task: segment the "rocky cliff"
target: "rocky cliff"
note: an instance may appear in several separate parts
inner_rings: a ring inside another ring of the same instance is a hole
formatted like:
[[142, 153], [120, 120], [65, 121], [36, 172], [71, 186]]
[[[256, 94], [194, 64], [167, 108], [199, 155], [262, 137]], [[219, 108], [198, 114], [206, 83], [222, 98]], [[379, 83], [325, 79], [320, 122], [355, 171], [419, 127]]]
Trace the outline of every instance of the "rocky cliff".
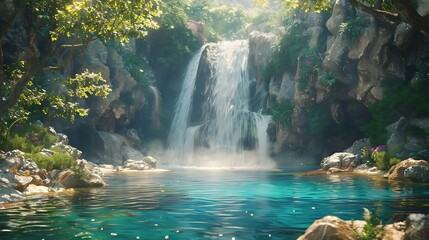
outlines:
[[[383, 99], [386, 88], [399, 84], [410, 86], [427, 72], [429, 60], [429, 43], [425, 37], [405, 23], [395, 25], [378, 20], [369, 15], [356, 11], [347, 1], [339, 0], [335, 4], [331, 15], [312, 13], [301, 16], [307, 43], [297, 58], [295, 64], [285, 63], [282, 74], [274, 74], [268, 79], [264, 79], [262, 70], [274, 59], [266, 54], [273, 45], [279, 43], [281, 35], [274, 36], [270, 33], [261, 34], [253, 30], [249, 35], [255, 73], [258, 78], [257, 86], [265, 86], [268, 97], [268, 108], [289, 101], [294, 107], [290, 117], [290, 125], [276, 124], [274, 151], [278, 153], [288, 149], [301, 150], [319, 156], [345, 149], [356, 140], [363, 137], [362, 126], [372, 119], [369, 107]], [[419, 142], [420, 151], [428, 146], [427, 138], [414, 139], [410, 135], [406, 136], [404, 127], [399, 152], [407, 146], [411, 146], [413, 142]], [[426, 1], [419, 1], [419, 12], [425, 15], [429, 14]], [[412, 122], [426, 122], [425, 118], [420, 118], [413, 116], [401, 116]], [[426, 124], [419, 124], [422, 131], [428, 129]], [[318, 52], [318, 54], [307, 53], [306, 50]], [[293, 32], [286, 28], [286, 34]], [[400, 115], [391, 123], [400, 119]]]

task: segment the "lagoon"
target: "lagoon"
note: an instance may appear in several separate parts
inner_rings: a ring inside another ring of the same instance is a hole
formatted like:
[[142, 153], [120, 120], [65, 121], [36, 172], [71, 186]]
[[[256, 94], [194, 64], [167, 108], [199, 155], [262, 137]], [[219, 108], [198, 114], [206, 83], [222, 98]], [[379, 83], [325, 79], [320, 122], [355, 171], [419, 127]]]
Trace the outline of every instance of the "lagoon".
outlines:
[[33, 196], [17, 204], [15, 208], [0, 210], [0, 239], [7, 239], [184, 239], [236, 239], [297, 239], [313, 221], [328, 215], [335, 215], [345, 220], [362, 219], [363, 207], [367, 208], [386, 223], [402, 220], [410, 213], [429, 213], [429, 186], [420, 184], [402, 183], [393, 184], [376, 177], [353, 175], [325, 175], [305, 176], [285, 170], [267, 171], [239, 170], [181, 169], [176, 169], [166, 172], [109, 173], [105, 177], [108, 186], [98, 189], [89, 189], [77, 190], [72, 194], [61, 194]]

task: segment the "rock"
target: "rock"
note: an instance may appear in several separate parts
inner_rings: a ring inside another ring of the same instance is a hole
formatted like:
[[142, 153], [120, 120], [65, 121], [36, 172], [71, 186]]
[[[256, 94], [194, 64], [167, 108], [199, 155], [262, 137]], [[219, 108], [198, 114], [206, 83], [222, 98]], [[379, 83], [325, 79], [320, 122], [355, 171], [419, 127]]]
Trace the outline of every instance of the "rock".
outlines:
[[429, 0], [417, 0], [417, 6], [418, 4], [417, 11], [418, 13], [423, 16], [428, 15], [429, 15]]
[[404, 240], [425, 240], [429, 239], [429, 215], [419, 214], [411, 214], [407, 217], [406, 222], [406, 228], [404, 238]]
[[43, 179], [38, 175], [34, 175], [30, 177], [32, 177], [31, 185], [32, 184], [33, 184], [37, 186], [43, 185]]
[[384, 231], [383, 236], [383, 240], [398, 240], [403, 239], [405, 232], [405, 222], [396, 222], [396, 223], [385, 225], [383, 229]]
[[341, 240], [348, 239], [355, 234], [354, 230], [348, 223], [337, 217], [333, 216], [325, 216], [324, 218], [317, 220], [307, 229], [303, 235], [298, 238], [298, 240]]
[[124, 168], [132, 170], [145, 170], [156, 169], [156, 161], [153, 157], [149, 156], [145, 157], [144, 156], [143, 160], [132, 160], [130, 159], [125, 161], [125, 162], [123, 166]]
[[75, 188], [96, 187], [101, 187], [105, 186], [105, 182], [103, 180], [100, 176], [89, 171], [85, 169], [81, 172], [83, 176], [79, 176], [72, 171], [71, 170], [67, 170], [60, 173], [59, 174], [55, 180], [66, 188]]
[[152, 169], [156, 169], [156, 166], [157, 160], [150, 156], [146, 156], [143, 160], [143, 162], [144, 162]]
[[255, 76], [258, 76], [258, 79], [261, 76], [264, 69], [272, 56], [272, 50], [277, 44], [279, 40], [279, 36], [278, 36], [271, 32], [267, 33], [259, 31], [252, 31], [249, 36], [249, 63], [252, 67], [250, 68], [255, 70]]
[[349, 59], [358, 60], [360, 59], [369, 52], [371, 46], [373, 45], [377, 38], [376, 25], [376, 21], [374, 17], [370, 17], [369, 15], [365, 14], [361, 14], [363, 18], [367, 19], [367, 26], [365, 27], [365, 31], [362, 32], [356, 41], [355, 41], [351, 44], [349, 48], [348, 57]]
[[327, 174], [337, 173], [344, 172], [344, 170], [334, 167], [332, 167], [328, 169]]
[[387, 148], [390, 153], [400, 153], [404, 147], [405, 146], [406, 138], [406, 133], [405, 133], [408, 121], [403, 117], [401, 117], [398, 121], [392, 124], [387, 127], [387, 130], [390, 136], [387, 142]]
[[69, 143], [69, 140], [67, 135], [61, 133], [57, 133], [56, 136], [58, 136], [59, 140], [58, 141], [63, 144], [66, 145], [70, 144]]
[[424, 183], [429, 182], [429, 166], [410, 166], [404, 170], [404, 177], [414, 182], [420, 182]]
[[390, 180], [400, 181], [404, 181], [407, 180], [404, 173], [407, 168], [414, 166], [424, 166], [429, 167], [429, 163], [424, 160], [415, 160], [410, 158], [408, 159], [400, 162], [394, 166], [389, 170], [387, 174], [384, 175], [384, 177]]
[[7, 202], [19, 200], [21, 197], [22, 199], [22, 193], [14, 189], [7, 186], [6, 186], [0, 182], [0, 202]]
[[347, 5], [346, 1], [340, 1], [335, 1], [335, 5], [334, 5], [332, 13], [330, 17], [326, 22], [326, 26], [330, 33], [334, 35], [339, 35], [339, 28], [341, 23], [345, 22], [347, 14], [347, 9], [346, 5]]
[[377, 167], [372, 167], [365, 163], [365, 164], [358, 165], [355, 169], [354, 172], [361, 173], [373, 174], [378, 173], [380, 172]]
[[338, 152], [340, 153], [335, 153], [332, 155], [328, 157], [326, 157], [322, 160], [321, 165], [323, 170], [327, 170], [334, 167], [343, 170], [350, 170], [350, 168], [354, 168], [358, 165], [358, 161], [357, 156], [351, 153], [343, 152]]
[[105, 132], [101, 131], [98, 131], [94, 133], [92, 142], [94, 143], [91, 149], [92, 158], [88, 159], [97, 162], [95, 163], [110, 164], [116, 166], [122, 165], [123, 161], [123, 156], [122, 152], [123, 148], [122, 145], [126, 144], [122, 136], [118, 134]]
[[57, 147], [67, 152], [69, 155], [73, 157], [73, 159], [79, 159], [81, 157], [82, 153], [81, 151], [76, 148], [73, 147], [69, 145], [67, 145], [62, 142], [57, 142], [59, 143], [55, 143], [53, 147]]
[[23, 194], [27, 195], [43, 193], [47, 193], [49, 192], [49, 188], [45, 186], [39, 186], [32, 184], [30, 184], [23, 192]]
[[402, 22], [396, 27], [396, 29], [394, 35], [394, 42], [397, 47], [402, 50], [406, 50], [410, 47], [413, 37], [414, 30], [413, 29], [409, 24]]
[[15, 189], [22, 192], [23, 191], [28, 187], [33, 180], [33, 178], [29, 176], [22, 176], [16, 175], [14, 176], [15, 180]]
[[366, 149], [369, 151], [371, 148], [371, 144], [368, 138], [363, 138], [365, 139], [360, 139], [354, 142], [350, 147], [345, 150], [344, 151], [344, 152], [351, 153], [360, 157], [362, 157], [362, 149]]

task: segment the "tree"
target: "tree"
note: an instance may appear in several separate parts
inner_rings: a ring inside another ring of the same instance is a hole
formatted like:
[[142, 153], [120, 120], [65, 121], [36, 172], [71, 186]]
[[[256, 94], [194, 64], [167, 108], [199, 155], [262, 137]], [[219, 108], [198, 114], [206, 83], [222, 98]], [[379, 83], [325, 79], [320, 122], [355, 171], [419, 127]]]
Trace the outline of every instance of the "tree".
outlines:
[[[429, 15], [422, 16], [417, 11], [417, 5], [416, 1], [408, 0], [347, 0], [352, 6], [361, 11], [369, 14], [379, 19], [390, 22], [395, 23], [405, 22], [428, 37], [429, 37]], [[287, 7], [301, 9], [305, 11], [313, 10], [317, 11], [326, 10], [331, 10], [331, 0], [284, 0]], [[258, 2], [265, 2], [268, 0], [255, 0]]]
[[[14, 108], [19, 108], [25, 105], [41, 104], [41, 101], [49, 101], [52, 106], [56, 107], [57, 115], [63, 115], [71, 120], [76, 113], [83, 115], [87, 112], [69, 99], [75, 97], [88, 97], [88, 94], [104, 96], [109, 92], [99, 74], [85, 72], [67, 80], [72, 90], [64, 92], [68, 97], [67, 105], [64, 101], [65, 96], [48, 96], [41, 85], [46, 79], [35, 79], [40, 73], [45, 72], [58, 71], [85, 48], [90, 42], [99, 39], [103, 41], [113, 40], [114, 41], [125, 42], [132, 37], [141, 37], [147, 34], [148, 29], [158, 28], [154, 18], [160, 14], [158, 0], [67, 0], [63, 1], [53, 0], [3, 0], [0, 6], [0, 118], [7, 116], [11, 118], [19, 117], [19, 110], [16, 116], [11, 116]], [[13, 39], [9, 36], [14, 27], [20, 23], [25, 30], [26, 42], [17, 49], [8, 48]], [[102, 84], [95, 88], [89, 86], [98, 82]]]

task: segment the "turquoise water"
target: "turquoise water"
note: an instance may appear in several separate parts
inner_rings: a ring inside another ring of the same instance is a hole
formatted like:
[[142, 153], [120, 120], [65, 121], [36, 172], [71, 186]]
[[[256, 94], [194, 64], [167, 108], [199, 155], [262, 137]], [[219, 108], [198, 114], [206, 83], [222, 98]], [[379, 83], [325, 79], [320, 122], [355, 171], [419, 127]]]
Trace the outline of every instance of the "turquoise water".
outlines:
[[175, 170], [170, 172], [136, 173], [127, 174], [121, 173], [106, 175], [108, 186], [100, 189], [77, 190], [74, 194], [62, 194], [50, 196], [39, 196], [28, 199], [16, 208], [0, 210], [0, 239], [166, 239], [227, 239], [231, 240], [272, 239], [296, 239], [315, 220], [327, 215], [335, 215], [345, 219], [362, 219], [363, 207], [367, 207], [386, 223], [393, 220], [402, 220], [408, 213], [417, 212], [429, 214], [429, 185], [407, 184], [392, 185], [386, 182], [366, 177], [339, 175], [300, 176], [291, 173], [275, 171], [220, 171], [198, 170]]

